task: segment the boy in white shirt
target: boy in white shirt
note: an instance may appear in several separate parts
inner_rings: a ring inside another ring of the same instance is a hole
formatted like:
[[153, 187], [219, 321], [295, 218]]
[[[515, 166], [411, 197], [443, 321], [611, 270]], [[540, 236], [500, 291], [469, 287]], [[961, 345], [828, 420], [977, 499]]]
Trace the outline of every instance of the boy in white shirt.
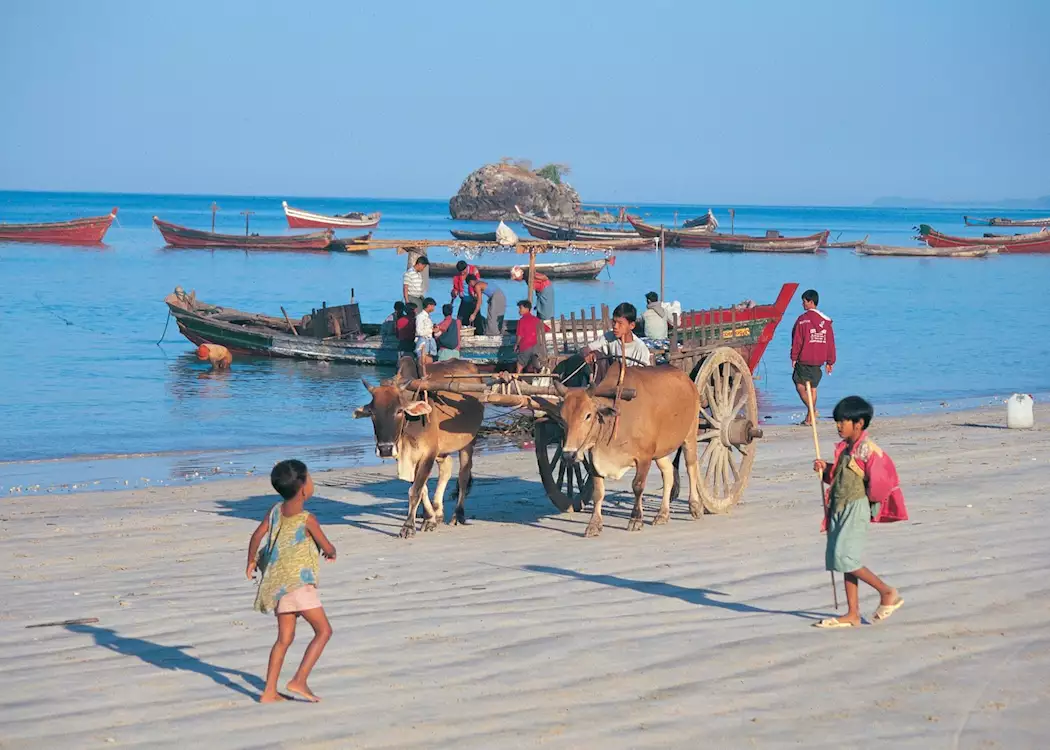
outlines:
[[626, 366], [647, 366], [652, 364], [651, 354], [644, 342], [633, 334], [637, 318], [637, 310], [631, 303], [623, 302], [613, 310], [613, 330], [587, 345], [585, 359], [593, 365], [599, 353], [619, 359], [626, 354]]
[[415, 320], [415, 354], [420, 365], [425, 365], [432, 362], [437, 353], [436, 342], [433, 335], [434, 325], [431, 316], [436, 307], [436, 302], [431, 296], [422, 300], [423, 307], [417, 314]]

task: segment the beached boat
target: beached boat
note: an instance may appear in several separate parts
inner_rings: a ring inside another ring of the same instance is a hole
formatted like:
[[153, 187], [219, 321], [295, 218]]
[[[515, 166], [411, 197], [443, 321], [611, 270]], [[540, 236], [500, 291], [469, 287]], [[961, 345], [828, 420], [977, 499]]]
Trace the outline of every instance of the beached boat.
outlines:
[[596, 241], [626, 239], [636, 239], [640, 236], [637, 231], [625, 229], [610, 229], [585, 225], [575, 226], [565, 225], [522, 213], [519, 208], [515, 207], [521, 220], [529, 234], [539, 239], [567, 241], [577, 240]]
[[785, 238], [774, 240], [722, 240], [712, 241], [710, 247], [713, 252], [750, 252], [773, 253], [815, 253], [820, 249], [823, 238], [802, 239]]
[[[361, 323], [357, 305], [323, 306], [300, 318], [282, 317], [246, 312], [205, 303], [178, 288], [164, 300], [181, 333], [195, 345], [212, 343], [223, 345], [236, 354], [373, 365], [395, 365], [401, 353], [396, 336], [380, 324]], [[720, 344], [736, 347], [752, 370], [756, 367], [798, 285], [784, 284], [774, 304], [685, 312], [680, 325], [702, 327], [718, 333]], [[511, 365], [516, 361], [515, 342], [516, 319], [506, 322], [508, 333], [501, 336], [464, 335], [461, 342], [461, 358], [482, 365]], [[556, 319], [555, 330], [547, 335], [547, 347], [553, 352], [574, 342], [582, 344], [603, 334], [604, 330], [576, 321], [577, 329]]]
[[314, 213], [290, 207], [286, 201], [281, 201], [289, 228], [318, 228], [341, 229], [368, 229], [377, 227], [381, 217], [381, 213], [366, 214], [358, 212], [353, 212], [342, 215], [326, 215]]
[[496, 243], [497, 239], [497, 235], [495, 231], [489, 232], [474, 232], [459, 230], [449, 230], [454, 238], [465, 241], [488, 242]]
[[100, 244], [118, 212], [118, 208], [113, 208], [109, 215], [56, 222], [11, 224], [0, 222], [0, 242], [23, 242], [80, 245]]
[[939, 248], [929, 247], [899, 246], [871, 245], [863, 245], [856, 248], [857, 254], [875, 256], [930, 257], [978, 258], [998, 253], [1000, 248], [993, 246], [976, 245], [956, 247], [943, 247]]
[[186, 228], [153, 217], [154, 223], [169, 246], [179, 248], [226, 248], [268, 250], [327, 250], [332, 241], [334, 233], [329, 229], [319, 232], [305, 234], [282, 236], [240, 235], [222, 234]]
[[[607, 267], [615, 264], [615, 255], [607, 258], [601, 258], [579, 262], [535, 263], [535, 269], [550, 278], [555, 279], [565, 279], [588, 280], [595, 279], [601, 271]], [[484, 278], [499, 279], [509, 278], [512, 266], [500, 265], [490, 265], [472, 264], [477, 267]], [[456, 263], [431, 262], [429, 266], [430, 277], [445, 278], [456, 276]], [[523, 269], [528, 267], [524, 264]]]
[[964, 216], [964, 223], [968, 226], [1019, 226], [1042, 227], [1050, 227], [1050, 217], [1023, 219], [1013, 219], [1001, 217], [984, 218]]
[[820, 246], [825, 249], [847, 249], [859, 247], [867, 244], [868, 239], [870, 235], [865, 235], [863, 239], [851, 241], [834, 241], [836, 242], [827, 241]]
[[927, 224], [920, 224], [918, 238], [933, 248], [952, 247], [964, 247], [976, 245], [999, 247], [999, 252], [1004, 254], [1021, 253], [1050, 253], [1050, 232], [1041, 232], [1015, 237], [958, 237], [945, 234], [935, 230]]

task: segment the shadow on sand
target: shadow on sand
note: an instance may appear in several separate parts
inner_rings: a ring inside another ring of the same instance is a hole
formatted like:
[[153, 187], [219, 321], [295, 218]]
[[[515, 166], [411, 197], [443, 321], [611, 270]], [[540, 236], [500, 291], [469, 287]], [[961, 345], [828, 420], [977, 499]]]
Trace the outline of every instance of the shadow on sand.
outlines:
[[[68, 631], [91, 636], [97, 645], [124, 656], [132, 656], [161, 669], [193, 672], [211, 678], [215, 683], [256, 700], [265, 686], [265, 681], [257, 676], [238, 670], [212, 665], [184, 651], [193, 645], [167, 646], [142, 639], [122, 636], [112, 629], [86, 624], [71, 624], [65, 626]], [[234, 681], [231, 677], [235, 677], [246, 683], [249, 687]]]
[[743, 603], [713, 599], [712, 596], [728, 596], [723, 592], [701, 588], [687, 588], [663, 582], [644, 581], [603, 574], [588, 574], [563, 568], [540, 565], [524, 565], [521, 569], [534, 572], [565, 577], [597, 584], [628, 589], [644, 594], [662, 596], [678, 599], [693, 605], [713, 607], [746, 614], [766, 614], [787, 615], [809, 620], [817, 620], [827, 617], [826, 613], [819, 613], [802, 610], [771, 610]]

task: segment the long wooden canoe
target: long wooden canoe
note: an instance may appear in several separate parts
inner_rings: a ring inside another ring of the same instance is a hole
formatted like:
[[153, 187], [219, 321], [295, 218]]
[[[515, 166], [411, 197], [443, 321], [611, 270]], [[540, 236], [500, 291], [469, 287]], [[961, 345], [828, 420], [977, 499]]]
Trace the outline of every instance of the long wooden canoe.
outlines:
[[937, 248], [931, 247], [865, 245], [857, 247], [856, 252], [861, 255], [878, 256], [927, 257], [951, 257], [974, 258], [984, 257], [990, 254], [995, 254], [999, 252], [999, 248], [994, 246], [976, 245], [956, 247], [945, 247]]
[[[194, 344], [213, 343], [225, 346], [235, 354], [375, 365], [395, 365], [401, 353], [396, 335], [379, 324], [362, 324], [358, 335], [346, 336], [311, 336], [316, 316], [338, 316], [357, 305], [322, 308], [303, 318], [287, 318], [247, 312], [207, 304], [178, 288], [164, 300], [181, 333]], [[795, 282], [783, 284], [775, 302], [739, 309], [722, 308], [683, 312], [683, 325], [704, 325], [725, 340], [725, 345], [738, 349], [752, 370], [756, 368], [798, 286]], [[460, 349], [461, 358], [479, 365], [512, 365], [516, 360], [515, 343], [516, 319], [505, 322], [509, 333], [495, 336], [463, 336]], [[578, 335], [584, 333], [591, 338], [602, 335], [605, 331], [577, 328], [574, 336], [571, 323], [562, 324], [560, 319], [554, 322], [558, 332], [547, 333], [548, 351], [566, 351], [587, 342]]]
[[326, 250], [333, 240], [333, 232], [329, 229], [319, 232], [305, 234], [282, 236], [238, 235], [221, 234], [187, 228], [159, 220], [156, 216], [153, 221], [169, 246], [180, 248], [227, 248], [269, 250]]
[[290, 207], [286, 201], [282, 201], [282, 205], [288, 224], [289, 228], [318, 228], [341, 229], [369, 229], [377, 227], [382, 214], [378, 212], [371, 214], [353, 213], [342, 216], [333, 216], [314, 213]]
[[529, 234], [539, 239], [552, 240], [598, 240], [637, 239], [639, 235], [638, 231], [623, 229], [609, 229], [584, 225], [576, 226], [565, 225], [525, 214], [515, 207], [521, 220]]
[[79, 245], [100, 244], [118, 212], [118, 208], [113, 208], [109, 215], [56, 222], [10, 224], [0, 222], [0, 241]]
[[466, 241], [489, 242], [497, 243], [497, 235], [495, 231], [489, 232], [473, 232], [461, 230], [450, 230], [450, 232], [455, 239]]
[[675, 229], [649, 224], [638, 217], [628, 214], [628, 220], [642, 236], [656, 238], [662, 235], [667, 245], [688, 248], [710, 248], [713, 242], [739, 242], [774, 243], [791, 243], [816, 240], [821, 244], [827, 241], [828, 231], [821, 232], [802, 237], [782, 237], [772, 233], [768, 237], [717, 233], [704, 230], [689, 230]]
[[986, 232], [982, 235], [986, 238], [1003, 238], [1015, 240], [1024, 239], [1037, 239], [1050, 237], [1050, 229], [1045, 228], [1036, 232], [1024, 233], [1018, 233], [1006, 234]]
[[[595, 279], [604, 268], [615, 264], [615, 255], [608, 258], [601, 258], [579, 262], [536, 263], [535, 269], [552, 279], [567, 279], [588, 280]], [[512, 266], [502, 265], [486, 265], [472, 264], [477, 267], [484, 278], [496, 279], [501, 278], [509, 278]], [[429, 267], [431, 277], [446, 278], [456, 276], [456, 263], [431, 262]]]
[[976, 245], [987, 246], [998, 246], [1000, 253], [1008, 254], [1015, 253], [1050, 253], [1050, 232], [1041, 232], [1019, 237], [958, 237], [944, 234], [935, 230], [927, 224], [920, 224], [918, 238], [931, 247], [937, 248], [946, 247], [964, 247]]
[[851, 241], [836, 241], [834, 242], [828, 241], [822, 244], [821, 247], [827, 249], [846, 249], [859, 247], [867, 244], [868, 239], [871, 235], [865, 235], [862, 239]]
[[719, 252], [751, 252], [774, 253], [816, 253], [821, 246], [822, 239], [797, 239], [785, 238], [781, 240], [751, 240], [747, 241], [731, 240], [724, 240], [712, 241], [710, 246], [712, 251]]
[[1019, 226], [1042, 227], [1050, 227], [1050, 217], [1023, 219], [1013, 219], [1002, 217], [983, 218], [966, 216], [964, 214], [964, 223], [968, 226]]

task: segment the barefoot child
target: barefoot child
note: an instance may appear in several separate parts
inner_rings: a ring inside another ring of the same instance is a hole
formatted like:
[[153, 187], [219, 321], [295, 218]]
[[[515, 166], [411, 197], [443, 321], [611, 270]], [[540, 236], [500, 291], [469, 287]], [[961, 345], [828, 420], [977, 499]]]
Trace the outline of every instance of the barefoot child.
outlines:
[[[336, 549], [326, 537], [315, 517], [304, 509], [304, 504], [313, 495], [314, 486], [305, 464], [297, 460], [284, 460], [275, 465], [271, 473], [271, 484], [284, 500], [273, 507], [251, 536], [248, 552], [247, 576], [250, 580], [261, 561], [263, 571], [254, 607], [258, 612], [276, 612], [278, 628], [277, 639], [270, 653], [265, 687], [259, 701], [264, 703], [285, 700], [277, 691], [277, 684], [286, 653], [294, 638], [297, 617], [303, 617], [314, 629], [314, 637], [308, 645], [299, 668], [286, 686], [287, 690], [312, 702], [319, 700], [308, 687], [307, 679], [333, 632], [317, 594], [319, 560], [318, 547], [329, 561], [336, 560]], [[263, 539], [268, 541], [259, 561], [256, 556]]]
[[813, 468], [822, 474], [823, 482], [829, 485], [825, 523], [827, 532], [826, 569], [843, 573], [848, 610], [845, 616], [825, 619], [814, 625], [820, 628], [838, 628], [860, 626], [858, 581], [862, 581], [875, 589], [880, 595], [880, 604], [871, 618], [873, 622], [879, 622], [891, 616], [903, 603], [898, 591], [885, 583], [862, 563], [868, 523], [908, 520], [896, 470], [891, 459], [867, 436], [866, 431], [873, 417], [873, 406], [858, 396], [848, 396], [836, 405], [833, 415], [842, 442], [837, 445], [833, 464], [817, 459]]

